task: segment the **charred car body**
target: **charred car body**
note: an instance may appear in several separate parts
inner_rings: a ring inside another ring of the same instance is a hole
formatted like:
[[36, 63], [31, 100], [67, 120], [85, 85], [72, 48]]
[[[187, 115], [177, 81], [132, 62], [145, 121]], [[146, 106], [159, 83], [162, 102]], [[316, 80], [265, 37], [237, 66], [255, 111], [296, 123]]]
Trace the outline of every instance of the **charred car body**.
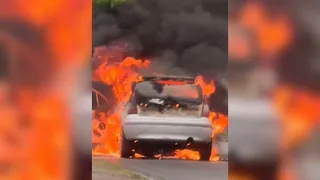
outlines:
[[116, 103], [115, 98], [113, 94], [112, 87], [100, 81], [92, 81], [92, 116], [93, 120], [92, 125], [93, 129], [92, 130], [92, 139], [93, 147], [98, 144], [103, 142], [103, 137], [104, 139], [106, 129], [106, 125], [105, 122], [101, 121], [101, 119], [99, 119], [99, 114], [102, 113], [107, 114], [113, 112], [114, 108], [114, 104]]
[[92, 110], [101, 111], [109, 111], [114, 108], [114, 103], [116, 102], [112, 91], [112, 87], [107, 85], [103, 82], [99, 81], [93, 81], [92, 84]]
[[200, 160], [210, 160], [212, 141], [212, 127], [208, 117], [208, 108], [205, 108], [204, 98], [202, 90], [200, 86], [194, 84], [194, 78], [178, 77], [144, 77], [142, 82], [135, 83], [132, 87], [132, 95], [129, 102], [126, 105], [122, 120], [121, 156], [121, 157], [128, 158], [134, 155], [135, 150], [140, 151], [146, 156], [152, 157], [157, 149], [161, 146], [181, 148], [188, 148], [198, 150], [200, 154]]

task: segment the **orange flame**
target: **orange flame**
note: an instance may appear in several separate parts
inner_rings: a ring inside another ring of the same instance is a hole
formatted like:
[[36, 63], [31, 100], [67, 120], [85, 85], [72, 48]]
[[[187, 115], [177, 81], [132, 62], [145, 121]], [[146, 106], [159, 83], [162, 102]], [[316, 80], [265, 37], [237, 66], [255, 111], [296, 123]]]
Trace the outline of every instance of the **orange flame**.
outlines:
[[278, 175], [280, 180], [294, 180], [296, 176], [296, 171], [292, 168], [291, 163], [292, 157], [290, 152], [301, 143], [309, 138], [312, 134], [314, 127], [318, 125], [318, 121], [320, 116], [319, 107], [320, 109], [319, 96], [309, 92], [305, 90], [294, 88], [287, 85], [281, 85], [275, 88], [273, 99], [274, 104], [281, 123], [282, 131], [281, 137], [279, 141], [280, 145], [283, 163], [280, 168], [280, 171]]
[[224, 115], [215, 113], [216, 112], [210, 112], [209, 115], [209, 119], [212, 123], [212, 125], [214, 128], [213, 132], [212, 133], [212, 137], [213, 137], [217, 134], [222, 133], [224, 130], [228, 125], [228, 117]]
[[[113, 93], [117, 101], [118, 108], [117, 112], [107, 116], [100, 114], [100, 121], [103, 121], [106, 125], [106, 130], [101, 139], [103, 143], [93, 150], [92, 154], [95, 155], [102, 155], [100, 154], [119, 156], [119, 142], [121, 130], [121, 121], [119, 115], [123, 109], [121, 105], [129, 100], [131, 93], [131, 88], [133, 82], [141, 81], [141, 77], [136, 73], [135, 68], [144, 68], [148, 66], [150, 62], [147, 60], [137, 60], [131, 57], [127, 57], [121, 62], [117, 64], [108, 62], [105, 58], [105, 64], [100, 65], [97, 70], [97, 74], [99, 75], [99, 79], [105, 83], [113, 87]], [[93, 143], [98, 140], [93, 139]]]
[[[107, 116], [103, 113], [101, 113], [98, 119], [106, 124], [105, 130], [106, 129], [102, 135], [102, 137], [96, 140], [94, 135], [93, 137], [92, 135], [93, 141], [94, 142], [100, 142], [100, 144], [102, 139], [103, 143], [98, 146], [97, 148], [93, 150], [93, 154], [96, 155], [103, 155], [103, 154], [107, 155], [118, 156], [119, 152], [119, 144], [118, 144], [120, 136], [120, 130], [121, 124], [120, 117], [116, 114], [112, 114]], [[94, 125], [93, 128], [95, 128]]]
[[[48, 89], [37, 86], [22, 87], [15, 82], [9, 82], [15, 86], [8, 97], [14, 97], [14, 100], [5, 100], [10, 102], [9, 107], [0, 107], [0, 116], [11, 126], [15, 125], [14, 129], [7, 130], [13, 130], [12, 135], [1, 131], [1, 135], [8, 135], [22, 145], [14, 146], [6, 144], [1, 144], [0, 151], [1, 156], [5, 155], [15, 161], [10, 177], [4, 178], [0, 172], [0, 179], [5, 179], [16, 180], [22, 179], [26, 180], [43, 179], [56, 179], [67, 180], [70, 175], [71, 170], [67, 167], [70, 163], [68, 158], [70, 147], [70, 138], [69, 119], [66, 105], [64, 97], [50, 87]], [[56, 71], [53, 73], [59, 73], [72, 65], [73, 69], [82, 65], [86, 60], [85, 56], [90, 54], [91, 39], [82, 37], [90, 36], [91, 28], [89, 28], [91, 17], [91, 3], [81, 0], [76, 2], [59, 0], [57, 1], [32, 1], [14, 0], [16, 1], [1, 2], [0, 11], [0, 18], [6, 22], [25, 22], [32, 27], [39, 28], [40, 32], [44, 32], [43, 36], [45, 44], [44, 45], [48, 51], [48, 59], [32, 59], [36, 62], [40, 61], [48, 63]], [[29, 51], [23, 46], [17, 44], [15, 51], [19, 53]], [[21, 131], [21, 121], [27, 126]], [[2, 154], [6, 148], [11, 148], [10, 154], [8, 151]], [[47, 60], [52, 58], [54, 61], [52, 65]], [[33, 42], [24, 42], [26, 45]], [[36, 57], [36, 54], [27, 54]], [[38, 50], [40, 54], [45, 52]], [[49, 74], [52, 76], [58, 75], [56, 74]], [[10, 165], [8, 164], [2, 164], [1, 158], [1, 165]], [[47, 69], [47, 67], [42, 67], [42, 69]], [[23, 36], [27, 37], [26, 32]], [[4, 126], [2, 130], [6, 130]], [[18, 151], [15, 150], [19, 147]]]
[[97, 71], [101, 80], [107, 84], [112, 86], [113, 88], [113, 92], [118, 102], [118, 103], [122, 103], [127, 102], [131, 94], [131, 87], [133, 82], [135, 82], [139, 81], [141, 77], [135, 72], [135, 68], [144, 68], [148, 66], [150, 62], [151, 61], [145, 60], [146, 61], [141, 60], [137, 60], [133, 58], [129, 57], [128, 57], [118, 64], [108, 64], [108, 62], [105, 64], [100, 66]]
[[298, 143], [307, 138], [310, 134], [311, 130], [316, 124], [320, 116], [319, 109], [320, 105], [318, 96], [302, 90], [295, 90], [287, 86], [283, 86], [275, 89], [274, 99], [274, 103], [282, 124], [283, 126], [283, 134], [281, 142], [281, 146], [286, 149], [294, 146], [294, 144]]
[[[212, 133], [212, 137], [223, 132], [224, 130], [228, 125], [228, 117], [224, 115], [215, 113], [216, 112], [209, 112], [208, 118], [210, 121], [212, 125], [213, 129]], [[198, 76], [196, 79], [196, 84], [199, 84], [201, 87], [205, 96], [209, 96], [211, 94], [215, 92], [215, 88], [213, 80], [206, 84], [202, 76]], [[218, 159], [218, 157], [216, 155], [216, 148], [215, 150], [213, 146], [210, 160], [213, 161], [219, 160]]]
[[175, 157], [178, 157], [179, 159], [194, 160], [199, 160], [200, 158], [199, 152], [190, 150], [188, 149], [185, 149], [181, 150], [176, 150], [175, 153]]
[[[257, 46], [260, 56], [266, 58], [273, 58], [277, 55], [292, 42], [294, 34], [292, 24], [287, 13], [281, 12], [277, 12], [271, 15], [266, 9], [262, 3], [258, 1], [254, 1], [245, 4], [243, 8], [240, 11], [239, 16], [236, 17], [236, 22], [242, 28], [249, 33], [253, 33], [253, 35], [243, 38], [241, 36], [237, 36], [234, 31], [238, 31], [235, 29], [230, 29], [229, 48], [231, 50], [230, 54], [239, 56], [240, 58], [243, 57], [249, 58], [253, 51], [249, 49]], [[246, 38], [250, 38], [254, 37], [254, 41], [247, 39]], [[248, 44], [256, 42], [258, 44], [250, 45]]]
[[197, 85], [201, 85], [200, 86], [205, 96], [209, 96], [210, 94], [214, 93], [215, 89], [214, 83], [215, 82], [211, 81], [208, 83], [207, 84], [202, 76], [197, 76], [195, 80], [195, 84]]
[[[210, 112], [209, 115], [209, 119], [211, 122], [213, 130], [212, 133], [212, 137], [216, 136], [218, 134], [222, 133], [227, 126], [228, 126], [228, 117], [224, 115], [215, 113], [216, 112]], [[213, 146], [212, 149], [210, 160], [213, 161], [215, 161], [219, 159], [220, 158], [216, 155], [217, 151]]]

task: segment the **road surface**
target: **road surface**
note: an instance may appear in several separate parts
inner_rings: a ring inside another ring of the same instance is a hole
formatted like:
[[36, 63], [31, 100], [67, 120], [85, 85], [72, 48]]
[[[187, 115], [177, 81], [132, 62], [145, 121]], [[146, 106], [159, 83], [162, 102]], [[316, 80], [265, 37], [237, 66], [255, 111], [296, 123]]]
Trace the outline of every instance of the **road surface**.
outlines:
[[116, 164], [120, 166], [136, 172], [141, 173], [155, 180], [195, 180], [199, 179], [204, 180], [228, 180], [228, 162], [203, 162], [197, 161], [175, 160], [156, 160], [134, 159], [107, 158], [105, 160]]

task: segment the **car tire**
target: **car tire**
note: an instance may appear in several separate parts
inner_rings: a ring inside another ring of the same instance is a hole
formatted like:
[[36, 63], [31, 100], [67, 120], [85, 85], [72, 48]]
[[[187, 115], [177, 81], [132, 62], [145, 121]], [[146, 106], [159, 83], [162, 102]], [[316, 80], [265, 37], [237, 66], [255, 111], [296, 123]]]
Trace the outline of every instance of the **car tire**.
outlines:
[[212, 142], [208, 143], [205, 143], [200, 145], [199, 150], [200, 157], [200, 161], [209, 161], [211, 156], [212, 146]]
[[129, 140], [126, 139], [128, 138], [126, 138], [124, 133], [122, 132], [121, 138], [120, 151], [120, 157], [123, 158], [132, 158], [134, 156], [133, 147], [133, 141]]

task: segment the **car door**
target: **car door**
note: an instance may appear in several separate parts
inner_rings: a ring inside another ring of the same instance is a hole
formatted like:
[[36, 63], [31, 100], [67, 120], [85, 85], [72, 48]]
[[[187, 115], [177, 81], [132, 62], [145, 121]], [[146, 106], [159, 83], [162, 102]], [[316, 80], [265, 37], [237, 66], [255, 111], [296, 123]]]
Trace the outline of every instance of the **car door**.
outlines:
[[102, 93], [95, 89], [92, 89], [92, 109], [95, 110], [98, 108], [106, 105], [108, 100], [107, 99]]

